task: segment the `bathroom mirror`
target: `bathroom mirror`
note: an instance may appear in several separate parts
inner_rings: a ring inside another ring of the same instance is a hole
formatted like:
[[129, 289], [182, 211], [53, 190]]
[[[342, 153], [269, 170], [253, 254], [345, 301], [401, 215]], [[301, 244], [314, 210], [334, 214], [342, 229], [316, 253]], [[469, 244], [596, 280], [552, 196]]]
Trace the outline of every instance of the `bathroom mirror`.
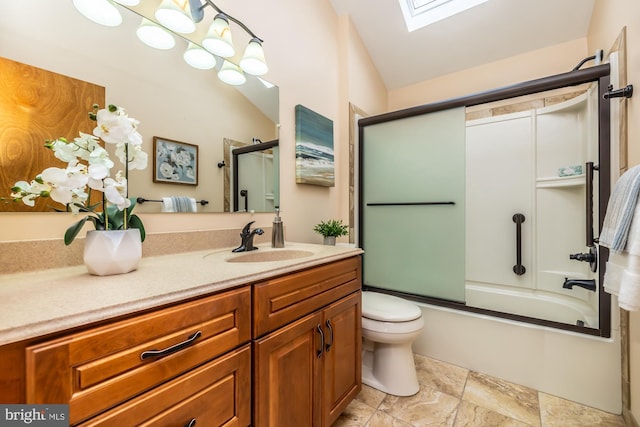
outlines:
[[[215, 70], [198, 70], [187, 65], [182, 57], [188, 45], [185, 39], [174, 34], [175, 46], [168, 50], [157, 50], [143, 44], [135, 35], [143, 17], [133, 11], [117, 5], [124, 20], [119, 27], [105, 27], [90, 21], [81, 15], [68, 0], [27, 0], [19, 2], [5, 2], [0, 5], [0, 13], [5, 18], [0, 37], [16, 41], [2, 51], [3, 56], [15, 61], [105, 87], [106, 101], [124, 107], [130, 115], [140, 121], [139, 129], [144, 138], [143, 147], [149, 155], [149, 165], [146, 170], [130, 172], [129, 196], [158, 201], [166, 196], [185, 196], [208, 201], [205, 206], [198, 205], [198, 212], [225, 212], [224, 171], [216, 165], [224, 160], [223, 141], [227, 138], [249, 144], [255, 139], [270, 141], [278, 138], [279, 88], [268, 83], [268, 74], [263, 80], [248, 75], [246, 84], [236, 87], [225, 84], [218, 79]], [[153, 136], [198, 146], [198, 186], [153, 182]], [[162, 212], [162, 203], [148, 202], [135, 208], [140, 212]], [[30, 142], [42, 151], [42, 140]], [[14, 181], [34, 178], [20, 175]], [[264, 185], [278, 189], [270, 181]], [[22, 212], [31, 212], [30, 208], [23, 206]], [[269, 177], [278, 177], [275, 170]], [[51, 135], [70, 137], [75, 135]]]

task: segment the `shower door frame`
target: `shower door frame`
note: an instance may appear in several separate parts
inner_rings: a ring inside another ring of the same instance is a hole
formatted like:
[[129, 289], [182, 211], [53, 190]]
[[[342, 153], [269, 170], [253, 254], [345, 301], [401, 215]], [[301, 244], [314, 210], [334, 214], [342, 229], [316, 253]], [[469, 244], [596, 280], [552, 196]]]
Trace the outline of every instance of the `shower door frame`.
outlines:
[[[598, 82], [598, 187], [599, 191], [598, 216], [598, 233], [602, 227], [611, 189], [610, 114], [609, 101], [604, 96], [609, 89], [610, 79], [610, 64], [603, 64], [580, 70], [576, 70], [491, 90], [360, 119], [358, 123], [359, 131], [358, 175], [359, 179], [358, 214], [359, 245], [366, 253], [364, 229], [363, 189], [366, 184], [363, 179], [365, 142], [364, 129], [368, 126], [460, 107], [468, 107], [517, 97], [560, 88], [594, 82]], [[386, 293], [429, 304], [560, 329], [607, 338], [611, 337], [611, 296], [604, 291], [603, 282], [605, 267], [610, 250], [598, 244], [598, 328], [591, 328], [469, 306], [464, 303], [369, 286], [365, 282], [367, 277], [363, 277], [363, 289]], [[366, 263], [365, 255], [362, 263]]]

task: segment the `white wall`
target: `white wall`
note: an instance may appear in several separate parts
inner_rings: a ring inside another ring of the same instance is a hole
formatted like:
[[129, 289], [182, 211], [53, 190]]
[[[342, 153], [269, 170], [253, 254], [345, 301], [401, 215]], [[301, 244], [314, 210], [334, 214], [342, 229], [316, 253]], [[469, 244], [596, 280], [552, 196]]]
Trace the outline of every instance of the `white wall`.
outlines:
[[[312, 228], [319, 220], [334, 217], [346, 219], [348, 214], [347, 192], [348, 186], [348, 103], [350, 99], [367, 106], [374, 114], [385, 109], [386, 94], [380, 82], [374, 88], [360, 83], [349, 88], [349, 78], [343, 81], [343, 91], [339, 86], [341, 78], [349, 67], [341, 62], [341, 46], [349, 46], [348, 55], [366, 58], [361, 51], [362, 47], [350, 39], [353, 33], [340, 31], [339, 20], [328, 0], [277, 0], [266, 2], [251, 0], [240, 2], [222, 0], [215, 3], [228, 13], [241, 19], [265, 40], [264, 47], [270, 70], [265, 77], [280, 87], [280, 105], [281, 207], [287, 240], [321, 243], [321, 236], [313, 232]], [[295, 184], [295, 124], [294, 107], [299, 103], [334, 121], [334, 148], [336, 152], [336, 186], [332, 188]], [[25, 213], [21, 214], [3, 214], [0, 223], [0, 241], [25, 240], [45, 238], [60, 238], [74, 218], [64, 215]], [[189, 222], [179, 222], [166, 214], [142, 214], [148, 233], [202, 229], [239, 228], [249, 220], [256, 220], [256, 226], [270, 226], [274, 214], [197, 214]], [[7, 14], [0, 13], [0, 55], [21, 44], [20, 38], [1, 31], [13, 27]], [[23, 63], [61, 60], [52, 56], [39, 58], [25, 51], [19, 58]], [[363, 59], [358, 61], [359, 74], [371, 75], [374, 80], [376, 73], [369, 61]], [[32, 1], [4, 3], [0, 7], [27, 7], [34, 9], [40, 6], [28, 6]], [[72, 69], [72, 56], [64, 59]], [[128, 107], [130, 114], [138, 119], [136, 111]], [[46, 19], [57, 20], [54, 11]], [[60, 0], [67, 7], [71, 7], [69, 1]], [[77, 37], [87, 37], [78, 30]], [[58, 25], [69, 25], [65, 20]]]

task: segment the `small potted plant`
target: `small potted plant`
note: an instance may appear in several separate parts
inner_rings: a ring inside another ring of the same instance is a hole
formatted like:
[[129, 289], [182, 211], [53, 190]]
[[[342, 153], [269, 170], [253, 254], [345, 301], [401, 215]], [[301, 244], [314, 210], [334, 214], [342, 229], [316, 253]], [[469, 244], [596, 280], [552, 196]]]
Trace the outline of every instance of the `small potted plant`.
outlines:
[[339, 237], [344, 235], [348, 235], [348, 226], [342, 223], [342, 220], [331, 219], [327, 221], [322, 221], [313, 227], [313, 231], [314, 231], [320, 234], [324, 237], [324, 245], [335, 245], [336, 241], [336, 237]]

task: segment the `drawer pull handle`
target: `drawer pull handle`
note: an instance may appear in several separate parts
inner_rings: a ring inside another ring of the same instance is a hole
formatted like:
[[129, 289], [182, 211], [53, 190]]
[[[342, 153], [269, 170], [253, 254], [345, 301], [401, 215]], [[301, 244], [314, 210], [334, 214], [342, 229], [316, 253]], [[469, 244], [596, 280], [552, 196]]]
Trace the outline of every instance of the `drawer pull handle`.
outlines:
[[194, 418], [192, 419], [186, 424], [185, 425], [184, 427], [192, 427], [196, 425], [196, 419]]
[[328, 327], [330, 340], [326, 345], [325, 350], [327, 352], [329, 352], [330, 349], [333, 344], [334, 338], [334, 333], [329, 319], [326, 322], [326, 326]]
[[321, 358], [324, 348], [324, 333], [321, 325], [319, 323], [317, 326], [317, 331], [319, 332], [321, 339], [320, 348], [321, 349], [317, 350], [317, 358]]
[[184, 341], [161, 350], [151, 350], [145, 351], [141, 353], [140, 358], [143, 360], [153, 357], [162, 357], [171, 354], [189, 346], [195, 342], [202, 334], [201, 331], [197, 331], [188, 338], [188, 339]]

